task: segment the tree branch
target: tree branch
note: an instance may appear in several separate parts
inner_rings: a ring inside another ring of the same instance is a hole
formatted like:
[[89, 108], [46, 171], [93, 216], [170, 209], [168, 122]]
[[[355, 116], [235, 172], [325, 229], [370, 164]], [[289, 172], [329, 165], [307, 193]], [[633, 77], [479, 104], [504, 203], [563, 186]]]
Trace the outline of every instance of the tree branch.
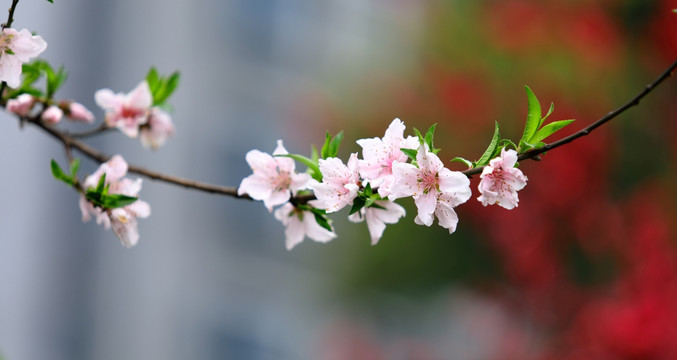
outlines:
[[[646, 86], [643, 90], [617, 109], [610, 112], [583, 129], [571, 135], [537, 149], [533, 149], [519, 155], [517, 160], [535, 159], [541, 154], [571, 142], [583, 136], [587, 135], [595, 129], [626, 111], [630, 108], [639, 104], [641, 99], [650, 93], [654, 89], [673, 74], [677, 68], [677, 61], [675, 61], [660, 75], [651, 83]], [[462, 171], [465, 175], [470, 176], [481, 173], [484, 167], [480, 167]]]
[[[677, 67], [677, 61], [674, 61], [661, 75], [625, 104], [594, 122], [585, 128], [573, 134], [555, 142], [546, 145], [540, 148], [531, 150], [519, 155], [519, 160], [533, 159], [543, 153], [571, 142], [588, 134], [595, 129], [619, 115], [630, 108], [639, 104], [640, 100], [648, 94], [665, 80], [670, 77]], [[69, 155], [71, 149], [75, 149], [88, 157], [101, 163], [108, 161], [110, 156], [101, 152], [85, 143], [77, 138], [97, 134], [103, 131], [105, 126], [94, 129], [90, 131], [76, 134], [69, 134], [47, 125], [42, 122], [39, 114], [32, 117], [20, 117], [21, 122], [27, 122], [35, 125], [62, 143]], [[236, 187], [215, 185], [178, 177], [157, 172], [133, 165], [129, 165], [129, 172], [167, 183], [205, 192], [224, 195], [242, 199], [252, 199], [247, 194], [238, 195]], [[302, 194], [296, 196], [292, 201], [303, 203], [315, 198], [313, 194]], [[469, 177], [481, 173], [484, 167], [478, 167], [461, 172]], [[15, 0], [13, 5], [19, 1]]]

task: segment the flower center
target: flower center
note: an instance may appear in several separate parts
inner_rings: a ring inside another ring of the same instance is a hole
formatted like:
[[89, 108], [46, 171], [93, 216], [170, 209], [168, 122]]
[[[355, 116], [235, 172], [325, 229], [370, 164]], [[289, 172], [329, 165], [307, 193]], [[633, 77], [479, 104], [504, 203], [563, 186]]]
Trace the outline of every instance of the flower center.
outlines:
[[14, 35], [10, 34], [3, 34], [0, 38], [0, 57], [7, 53], [12, 54], [13, 54], [13, 51], [11, 50], [9, 46]]
[[275, 191], [283, 191], [289, 189], [291, 185], [291, 177], [289, 172], [285, 171], [279, 171], [278, 169], [278, 175], [274, 182]]
[[437, 173], [433, 173], [425, 170], [419, 180], [423, 188], [423, 193], [428, 194], [432, 190], [438, 191], [437, 190], [439, 183], [439, 179]]

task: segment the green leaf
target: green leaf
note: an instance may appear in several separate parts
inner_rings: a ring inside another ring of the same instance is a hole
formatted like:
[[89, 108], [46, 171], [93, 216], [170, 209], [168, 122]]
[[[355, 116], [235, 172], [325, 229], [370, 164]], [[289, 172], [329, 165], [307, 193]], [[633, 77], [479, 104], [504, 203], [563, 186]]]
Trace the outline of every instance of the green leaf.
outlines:
[[152, 94], [156, 94], [157, 93], [159, 89], [161, 84], [160, 82], [160, 78], [156, 68], [152, 66], [146, 76], [146, 80], [148, 84], [150, 90]]
[[509, 146], [510, 146], [514, 149], [517, 150], [517, 145], [515, 145], [515, 143], [508, 139], [501, 139], [501, 141], [499, 143], [499, 147], [503, 148]]
[[319, 159], [318, 151], [315, 145], [311, 145], [311, 159], [314, 163], [318, 163]]
[[55, 179], [62, 181], [71, 186], [73, 185], [74, 181], [72, 177], [65, 174], [56, 161], [52, 159], [51, 162], [51, 172]]
[[375, 208], [383, 210], [387, 210], [386, 208], [374, 202], [376, 199], [372, 199], [375, 200], [373, 201], [366, 206], [368, 207]]
[[474, 164], [470, 161], [461, 157], [456, 157], [450, 160], [453, 162], [459, 162], [463, 163], [470, 168], [474, 168]]
[[357, 212], [361, 209], [366, 205], [366, 202], [364, 198], [362, 197], [357, 197], [353, 200], [353, 204], [349, 213], [349, 215], [351, 215]]
[[569, 120], [565, 120], [555, 121], [544, 126], [531, 138], [531, 143], [536, 143], [540, 142], [553, 134], [568, 125], [575, 120], [571, 119]]
[[288, 157], [300, 162], [306, 165], [310, 171], [309, 174], [316, 180], [322, 182], [322, 175], [320, 171], [318, 163], [302, 155], [296, 154], [279, 154], [274, 156], [284, 157]]
[[411, 159], [414, 161], [416, 161], [417, 153], [418, 150], [414, 149], [401, 148], [400, 150]]
[[333, 232], [329, 219], [326, 218], [326, 216], [313, 211], [314, 216], [317, 223], [322, 227], [328, 230], [329, 231]]
[[321, 157], [324, 159], [331, 157], [337, 157], [339, 147], [343, 139], [343, 131], [339, 132], [338, 134], [333, 137], [332, 138], [328, 130], [326, 136], [325, 142], [321, 150]]
[[368, 197], [371, 197], [373, 194], [372, 188], [370, 184], [371, 183], [367, 183], [367, 184], [364, 188], [364, 195]]
[[425, 141], [424, 137], [423, 136], [418, 129], [414, 127], [413, 130], [415, 134], [418, 138], [419, 139], [419, 143], [423, 144]]
[[75, 158], [70, 164], [70, 169], [71, 177], [75, 178], [76, 175], [80, 165], [80, 159]]
[[436, 153], [435, 150], [436, 150], [433, 145], [433, 140], [434, 134], [437, 124], [438, 123], [434, 123], [427, 131], [425, 137], [425, 143], [429, 145], [428, 146], [431, 152]]
[[138, 198], [124, 195], [120, 194], [113, 194], [111, 195], [105, 195], [101, 196], [101, 200], [102, 207], [108, 209], [112, 209], [126, 206], [131, 204], [138, 200]]
[[47, 0], [48, 2], [53, 3], [53, 0]]
[[499, 141], [500, 139], [499, 126], [498, 122], [495, 122], [495, 130], [491, 141], [488, 147], [480, 158], [476, 163], [476, 167], [483, 166], [489, 162], [493, 158], [494, 158], [496, 153], [497, 153]]
[[99, 181], [94, 191], [98, 194], [100, 194], [104, 193], [105, 187], [105, 185], [106, 173], [103, 173], [99, 180]]
[[542, 125], [545, 121], [552, 113], [554, 110], [554, 102], [551, 102], [550, 108], [549, 109], [547, 113], [541, 120], [539, 123], [539, 129], [540, 129]]
[[322, 159], [326, 159], [328, 156], [331, 139], [331, 135], [330, 135], [329, 131], [326, 131], [326, 137], [325, 142], [322, 147], [321, 151], [321, 155]]
[[173, 73], [172, 73], [168, 79], [166, 83], [165, 91], [166, 95], [164, 100], [166, 100], [175, 90], [178, 86], [179, 85], [180, 75], [178, 71], [177, 71]]
[[541, 118], [541, 107], [539, 102], [532, 90], [527, 86], [525, 84], [525, 89], [527, 94], [528, 104], [528, 112], [525, 127], [521, 141], [529, 142], [536, 132], [540, 124]]
[[338, 155], [338, 151], [341, 143], [343, 139], [343, 131], [340, 131], [337, 135], [333, 137], [330, 143], [329, 148], [329, 157], [335, 157]]
[[523, 153], [534, 148], [535, 146], [530, 143], [528, 143], [524, 141], [520, 141], [519, 150], [520, 153]]

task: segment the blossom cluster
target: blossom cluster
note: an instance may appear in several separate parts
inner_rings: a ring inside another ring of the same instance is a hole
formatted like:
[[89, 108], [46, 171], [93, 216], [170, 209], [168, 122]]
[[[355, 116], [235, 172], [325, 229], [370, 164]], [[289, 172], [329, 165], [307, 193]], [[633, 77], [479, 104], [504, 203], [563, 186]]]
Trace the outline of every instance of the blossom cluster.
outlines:
[[[247, 153], [246, 159], [253, 172], [240, 183], [238, 195], [247, 194], [253, 199], [262, 201], [271, 213], [274, 206], [282, 205], [275, 212], [275, 217], [286, 226], [286, 248], [291, 249], [306, 237], [319, 242], [326, 242], [336, 237], [335, 231], [326, 215], [351, 206], [349, 220], [355, 222], [366, 221], [372, 244], [378, 244], [387, 224], [397, 223], [405, 214], [405, 209], [394, 201], [401, 198], [412, 197], [417, 208], [416, 224], [431, 226], [437, 217], [439, 225], [452, 233], [457, 229], [458, 217], [454, 208], [471, 198], [470, 181], [464, 173], [447, 169], [432, 147], [432, 132], [424, 138], [417, 132], [418, 137], [404, 136], [405, 126], [401, 120], [395, 118], [387, 129], [383, 137], [357, 140], [357, 144], [362, 148], [362, 160], [353, 152], [346, 163], [334, 156], [324, 156], [316, 161], [319, 173], [311, 171], [313, 175], [295, 172], [294, 156], [289, 155], [280, 140], [272, 155], [254, 149]], [[478, 200], [485, 205], [495, 204], [510, 210], [518, 205], [518, 191], [526, 185], [526, 177], [515, 166], [517, 159], [517, 151], [501, 148], [501, 155], [491, 160], [480, 176], [479, 190], [481, 194]], [[305, 161], [312, 168], [312, 161], [306, 157]], [[304, 202], [302, 195], [308, 195]]]
[[95, 94], [96, 103], [105, 111], [105, 121], [108, 126], [116, 128], [129, 137], [134, 138], [138, 136], [145, 147], [156, 149], [163, 145], [169, 137], [173, 135], [175, 131], [174, 125], [168, 113], [157, 106], [153, 106], [153, 96], [148, 83], [145, 79], [127, 94], [121, 93], [115, 93], [109, 89], [98, 90]]
[[[88, 199], [84, 193], [80, 198], [80, 206], [83, 222], [88, 222], [93, 215], [98, 223], [106, 229], [112, 228], [118, 238], [125, 247], [132, 247], [138, 243], [139, 237], [137, 218], [145, 218], [150, 216], [150, 205], [144, 201], [136, 199], [132, 199], [131, 204], [112, 208], [108, 208], [104, 206], [98, 206]], [[85, 189], [95, 189], [102, 180], [107, 195], [122, 195], [129, 198], [136, 198], [141, 189], [142, 179], [131, 180], [125, 177], [128, 170], [128, 163], [119, 155], [115, 155], [108, 161], [104, 163], [92, 174], [86, 177], [83, 185]]]

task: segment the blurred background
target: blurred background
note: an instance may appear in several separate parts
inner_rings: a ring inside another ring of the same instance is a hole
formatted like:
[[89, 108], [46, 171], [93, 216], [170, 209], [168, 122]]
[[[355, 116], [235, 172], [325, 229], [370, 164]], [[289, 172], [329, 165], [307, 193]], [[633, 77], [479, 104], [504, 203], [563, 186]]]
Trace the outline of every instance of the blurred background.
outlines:
[[[50, 176], [49, 159], [66, 162], [61, 146], [33, 127], [19, 128], [16, 119], [0, 114], [1, 213], [0, 220], [0, 355], [8, 359], [677, 359], [677, 253], [675, 249], [677, 182], [677, 82], [673, 77], [629, 112], [584, 138], [520, 166], [529, 179], [517, 209], [485, 208], [473, 199], [457, 208], [460, 228], [452, 235], [436, 225], [428, 229], [412, 223], [417, 209], [406, 199], [407, 217], [387, 230], [378, 246], [370, 246], [366, 225], [346, 222], [347, 209], [334, 216], [338, 238], [324, 245], [307, 240], [290, 252], [285, 250], [283, 228], [261, 204], [216, 196], [145, 180], [141, 198], [151, 203], [153, 216], [140, 221], [141, 242], [134, 249], [123, 248], [112, 232], [81, 221], [77, 195]], [[13, 26], [41, 33], [49, 45], [42, 57], [69, 70], [70, 78], [56, 97], [80, 100], [103, 120], [92, 94], [101, 87], [127, 93], [139, 83], [153, 64], [164, 74], [180, 69], [183, 81], [171, 100], [178, 134], [156, 153], [117, 132], [88, 141], [109, 154], [121, 153], [130, 163], [206, 182], [235, 186], [251, 172], [244, 159], [250, 149], [272, 152], [281, 138], [290, 152], [309, 154], [311, 144], [321, 145], [325, 131], [346, 131], [342, 157], [360, 150], [353, 140], [379, 136], [396, 116], [419, 130], [438, 122], [436, 142], [445, 161], [456, 156], [477, 159], [491, 138], [494, 121], [500, 121], [503, 137], [519, 140], [526, 115], [525, 83], [534, 90], [544, 107], [555, 102], [554, 120], [577, 118], [565, 133], [576, 131], [627, 101], [677, 58], [677, 1], [673, 0], [390, 0], [336, 0], [60, 1], [20, 1]], [[83, 158], [82, 176], [99, 166]]]

